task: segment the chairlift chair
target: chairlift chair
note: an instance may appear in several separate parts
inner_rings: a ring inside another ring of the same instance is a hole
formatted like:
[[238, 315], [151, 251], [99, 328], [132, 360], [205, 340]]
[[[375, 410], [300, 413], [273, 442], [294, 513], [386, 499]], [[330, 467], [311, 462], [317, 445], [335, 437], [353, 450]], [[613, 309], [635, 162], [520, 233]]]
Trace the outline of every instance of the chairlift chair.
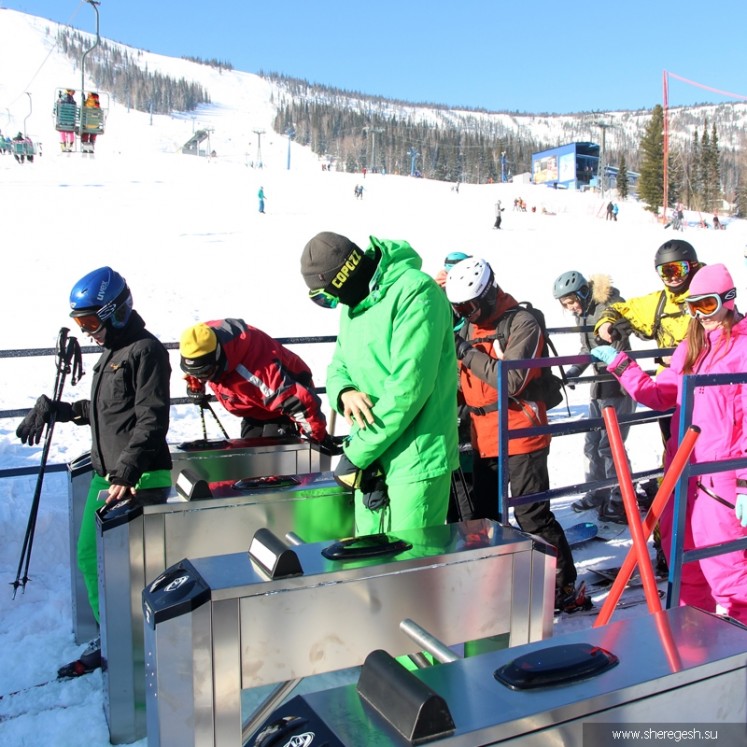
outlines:
[[[82, 132], [99, 135], [104, 133], [106, 118], [109, 106], [109, 94], [98, 92], [100, 108], [87, 107], [84, 105], [86, 93], [72, 87], [56, 88], [54, 113], [55, 117], [55, 130], [80, 134]], [[68, 91], [73, 91], [76, 99], [76, 104], [63, 102], [62, 97]]]

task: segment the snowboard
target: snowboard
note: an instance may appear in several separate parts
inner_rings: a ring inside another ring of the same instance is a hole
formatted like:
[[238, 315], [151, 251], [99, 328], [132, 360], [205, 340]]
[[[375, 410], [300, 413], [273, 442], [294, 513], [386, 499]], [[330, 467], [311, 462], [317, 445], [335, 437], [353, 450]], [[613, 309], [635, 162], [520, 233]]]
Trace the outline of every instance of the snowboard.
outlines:
[[624, 534], [628, 530], [628, 526], [624, 524], [618, 524], [610, 522], [596, 522], [597, 530], [596, 538], [603, 541], [609, 541], [617, 538]]
[[574, 547], [591, 540], [598, 536], [598, 526], [592, 522], [582, 522], [565, 529], [564, 532], [567, 540], [570, 547]]
[[[592, 585], [596, 586], [609, 586], [614, 582], [620, 570], [620, 567], [599, 567], [591, 566], [588, 569], [602, 580]], [[637, 568], [633, 573], [626, 586], [631, 588], [638, 587], [642, 587], [642, 580]], [[666, 576], [657, 575], [654, 569], [655, 578], [657, 582], [668, 580]]]

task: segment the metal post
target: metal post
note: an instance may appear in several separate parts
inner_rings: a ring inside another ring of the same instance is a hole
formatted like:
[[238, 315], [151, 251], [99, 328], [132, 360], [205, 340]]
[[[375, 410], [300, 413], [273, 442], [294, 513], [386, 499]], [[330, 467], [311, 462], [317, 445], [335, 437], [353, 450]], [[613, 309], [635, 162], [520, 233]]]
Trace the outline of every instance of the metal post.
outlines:
[[85, 102], [84, 98], [85, 82], [85, 61], [88, 54], [94, 50], [100, 43], [99, 24], [100, 20], [98, 6], [100, 4], [99, 0], [86, 0], [94, 9], [96, 16], [96, 43], [83, 54], [81, 62], [81, 106], [80, 129], [79, 136], [82, 138], [84, 127], [84, 106]]
[[[256, 164], [255, 164], [257, 168], [263, 168], [261, 149], [261, 137], [265, 131], [264, 129], [256, 129], [252, 131], [257, 135], [258, 140], [257, 143]], [[289, 156], [290, 159], [290, 153]]]
[[291, 142], [297, 133], [292, 125], [286, 129], [286, 134], [288, 137], [287, 168], [289, 171], [291, 167]]
[[25, 93], [29, 98], [29, 113], [24, 119], [24, 129], [23, 131], [24, 137], [27, 137], [27, 130], [26, 123], [32, 112], [32, 98], [31, 93], [27, 92]]

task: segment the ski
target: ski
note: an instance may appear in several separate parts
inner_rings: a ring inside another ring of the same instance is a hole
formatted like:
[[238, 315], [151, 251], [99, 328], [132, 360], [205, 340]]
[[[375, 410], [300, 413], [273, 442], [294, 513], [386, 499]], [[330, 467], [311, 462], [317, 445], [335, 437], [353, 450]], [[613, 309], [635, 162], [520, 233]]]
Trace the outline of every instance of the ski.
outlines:
[[[556, 612], [554, 617], [555, 621], [565, 618], [572, 618], [595, 616], [601, 611], [602, 605], [595, 605], [589, 609], [585, 610], [580, 608], [572, 612]], [[614, 611], [633, 608], [647, 603], [647, 599], [643, 596], [632, 599], [624, 600], [619, 601], [615, 606]], [[659, 589], [659, 597], [664, 597], [664, 592]]]
[[[24, 694], [36, 689], [41, 688], [56, 682], [62, 681], [56, 678], [50, 680], [26, 687], [18, 690], [3, 694], [0, 694], [0, 701], [12, 698], [13, 697]], [[2, 719], [1, 715], [0, 719]]]
[[32, 708], [26, 709], [14, 714], [0, 714], [0, 723], [2, 723], [26, 716], [35, 716], [41, 714], [39, 713], [55, 710], [65, 710], [74, 705], [79, 705], [78, 703], [72, 704], [70, 703], [66, 704], [58, 703], [60, 704], [48, 705], [44, 705], [36, 709]]

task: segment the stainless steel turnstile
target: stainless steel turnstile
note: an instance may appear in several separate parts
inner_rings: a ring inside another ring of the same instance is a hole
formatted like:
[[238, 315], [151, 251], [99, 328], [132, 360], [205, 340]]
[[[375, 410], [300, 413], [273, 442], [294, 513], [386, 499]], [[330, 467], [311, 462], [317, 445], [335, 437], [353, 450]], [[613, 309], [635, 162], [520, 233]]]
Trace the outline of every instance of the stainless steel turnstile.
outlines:
[[418, 646], [400, 631], [399, 623], [408, 618], [423, 626], [447, 645], [508, 633], [511, 646], [551, 635], [554, 593], [555, 549], [535, 538], [487, 520], [398, 532], [395, 536], [410, 548], [389, 556], [341, 560], [325, 558], [329, 543], [304, 544], [279, 554], [283, 567], [295, 575], [270, 579], [266, 569], [273, 567], [273, 554], [261, 549], [253, 552], [182, 561], [168, 570], [144, 591], [148, 747], [237, 747], [242, 744], [241, 690], [360, 665], [372, 648], [383, 647], [395, 655], [415, 653]]
[[[171, 481], [175, 483], [182, 471], [188, 469], [207, 482], [216, 482], [268, 475], [292, 475], [325, 472], [331, 468], [331, 458], [305, 440], [298, 438], [265, 438], [259, 439], [234, 439], [223, 441], [196, 441], [181, 448], [176, 444], [169, 444], [173, 464]], [[83, 512], [93, 472], [89, 453], [85, 453], [68, 465], [69, 477], [68, 489], [72, 619], [75, 642], [81, 644], [98, 636], [98, 626], [91, 610], [84, 582], [77, 565], [77, 542]]]
[[170, 445], [173, 466], [172, 473], [174, 483], [182, 470], [189, 468], [208, 482], [216, 482], [241, 479], [245, 477], [268, 475], [295, 475], [329, 471], [331, 467], [331, 457], [306, 440], [294, 437], [235, 439], [213, 442], [198, 441], [181, 445]]
[[[334, 747], [410, 747], [414, 742], [442, 747], [480, 747], [499, 744], [529, 747], [634, 744], [686, 744], [697, 728], [701, 733], [696, 743], [708, 743], [716, 730], [719, 741], [732, 746], [747, 744], [747, 629], [693, 608], [680, 607], [530, 644], [409, 673], [392, 661], [382, 663], [382, 651], [370, 654], [357, 684], [295, 697], [275, 711], [248, 744], [254, 747], [273, 725], [279, 744], [305, 744], [303, 735], [314, 734], [315, 741]], [[607, 650], [620, 661], [599, 675], [588, 674], [575, 682], [543, 683], [532, 689], [513, 689], [528, 671], [547, 677], [563, 662], [567, 672], [573, 659], [586, 666], [588, 662], [577, 656], [580, 644], [588, 644], [593, 657]], [[615, 737], [612, 730], [639, 729], [640, 739]], [[670, 738], [650, 734], [658, 729], [670, 729]], [[511, 687], [496, 677], [510, 675]], [[285, 727], [282, 739], [276, 733]]]
[[353, 513], [352, 494], [338, 485], [329, 472], [296, 476], [297, 486], [236, 490], [233, 481], [211, 484], [213, 498], [185, 501], [174, 492], [167, 503], [152, 505], [125, 504], [111, 510], [102, 510], [97, 517], [102, 652], [105, 662], [104, 681], [106, 713], [112, 744], [131, 742], [146, 736], [143, 654], [142, 589], [168, 567], [185, 557], [200, 557], [246, 550], [256, 529], [266, 527], [281, 534], [292, 532], [302, 539], [312, 541], [329, 540], [349, 536], [353, 534]]
[[72, 612], [72, 625], [75, 642], [79, 644], [92, 640], [98, 636], [98, 625], [88, 600], [87, 590], [77, 562], [77, 544], [85, 505], [93, 473], [90, 453], [85, 453], [68, 464], [68, 510], [70, 575]]

